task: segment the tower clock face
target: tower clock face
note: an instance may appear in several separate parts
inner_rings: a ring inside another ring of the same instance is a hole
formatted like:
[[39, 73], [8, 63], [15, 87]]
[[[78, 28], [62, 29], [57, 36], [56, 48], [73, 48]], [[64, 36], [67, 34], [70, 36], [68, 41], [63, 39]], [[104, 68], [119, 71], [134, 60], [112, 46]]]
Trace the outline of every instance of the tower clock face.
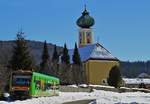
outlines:
[[91, 32], [86, 32], [86, 35], [87, 43], [91, 43]]

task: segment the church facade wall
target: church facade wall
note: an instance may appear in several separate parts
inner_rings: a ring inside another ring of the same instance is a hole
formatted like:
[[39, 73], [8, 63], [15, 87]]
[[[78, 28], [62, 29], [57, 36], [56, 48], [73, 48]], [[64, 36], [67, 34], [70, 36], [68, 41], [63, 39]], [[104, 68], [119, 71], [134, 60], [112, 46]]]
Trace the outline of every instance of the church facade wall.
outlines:
[[115, 61], [103, 60], [89, 60], [84, 63], [87, 80], [88, 83], [91, 84], [97, 85], [102, 84], [107, 84], [107, 79], [109, 75], [109, 71], [110, 71], [112, 67], [116, 65], [119, 66], [119, 61]]

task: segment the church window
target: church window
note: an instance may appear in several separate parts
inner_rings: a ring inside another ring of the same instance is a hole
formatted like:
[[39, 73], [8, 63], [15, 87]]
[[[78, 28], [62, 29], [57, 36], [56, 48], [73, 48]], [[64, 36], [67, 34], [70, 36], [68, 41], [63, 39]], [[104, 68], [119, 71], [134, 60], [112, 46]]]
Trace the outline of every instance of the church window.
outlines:
[[79, 42], [81, 45], [82, 41], [82, 34], [80, 32], [79, 37]]
[[87, 32], [86, 37], [87, 35], [86, 39], [87, 37], [87, 43], [91, 43], [91, 32]]

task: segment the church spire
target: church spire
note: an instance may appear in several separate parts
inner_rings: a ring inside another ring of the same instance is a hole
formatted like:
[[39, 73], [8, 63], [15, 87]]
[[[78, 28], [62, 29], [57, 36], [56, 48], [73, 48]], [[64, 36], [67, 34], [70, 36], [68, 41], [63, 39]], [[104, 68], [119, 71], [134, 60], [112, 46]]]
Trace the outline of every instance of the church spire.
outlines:
[[86, 10], [86, 3], [84, 6], [84, 10]]

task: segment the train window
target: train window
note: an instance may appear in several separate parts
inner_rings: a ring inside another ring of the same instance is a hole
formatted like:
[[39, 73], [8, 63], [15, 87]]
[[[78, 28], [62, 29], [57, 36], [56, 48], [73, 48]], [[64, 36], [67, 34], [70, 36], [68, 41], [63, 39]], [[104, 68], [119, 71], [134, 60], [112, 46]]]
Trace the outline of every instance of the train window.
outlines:
[[46, 91], [48, 87], [46, 82], [45, 84], [44, 82], [44, 91]]
[[12, 82], [13, 86], [29, 86], [30, 84], [31, 79], [30, 78], [32, 77], [28, 76], [23, 75], [25, 76], [21, 75], [23, 76], [19, 75], [21, 76], [17, 75], [15, 76], [13, 76]]
[[59, 85], [57, 83], [55, 86], [55, 90], [58, 90], [59, 89]]
[[35, 85], [37, 90], [40, 90], [41, 88], [41, 83], [38, 79], [36, 82], [35, 80]]
[[46, 90], [52, 90], [53, 89], [52, 84], [48, 83], [46, 85]]

